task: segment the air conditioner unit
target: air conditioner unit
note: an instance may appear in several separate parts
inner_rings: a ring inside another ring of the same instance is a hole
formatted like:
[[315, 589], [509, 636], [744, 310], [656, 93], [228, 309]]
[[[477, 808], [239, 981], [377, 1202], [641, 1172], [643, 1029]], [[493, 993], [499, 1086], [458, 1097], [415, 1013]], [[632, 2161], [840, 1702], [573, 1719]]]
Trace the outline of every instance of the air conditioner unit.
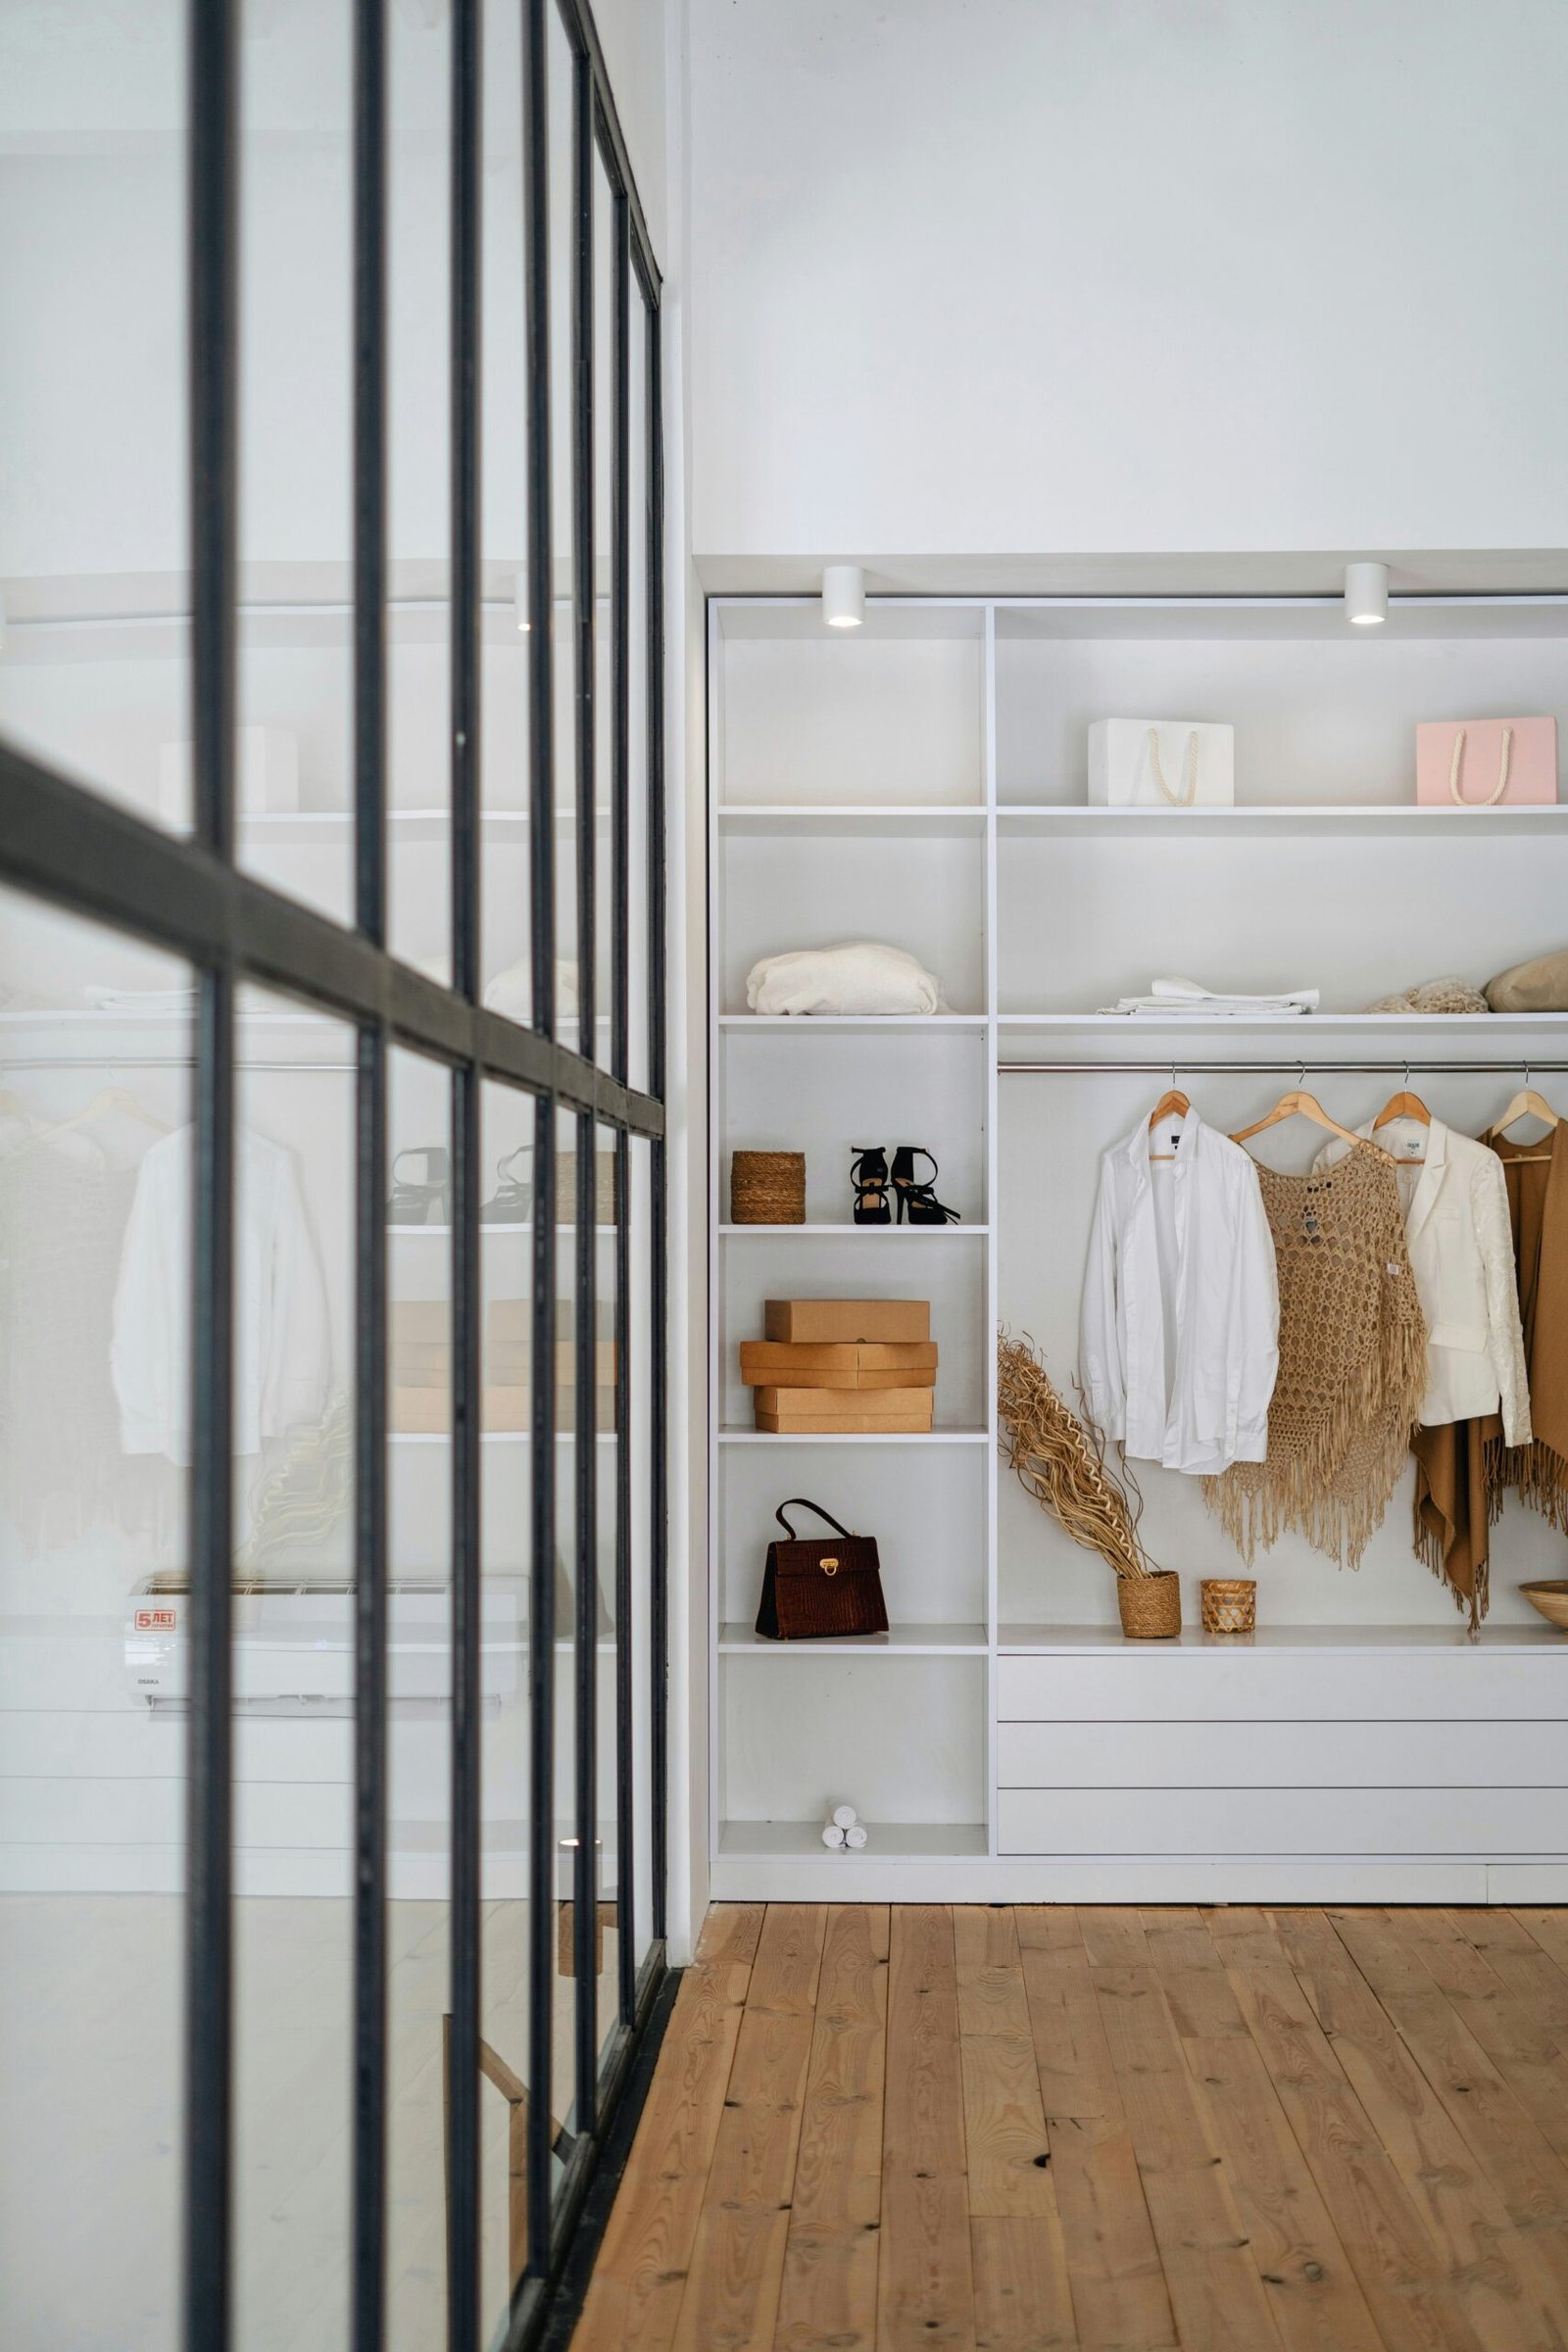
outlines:
[[[233, 1586], [233, 1691], [236, 1708], [347, 1712], [352, 1707], [355, 1676], [354, 1588], [341, 1582], [251, 1578]], [[188, 1704], [189, 1581], [183, 1574], [166, 1572], [140, 1579], [126, 1601], [125, 1663], [130, 1693], [155, 1707]], [[445, 1699], [452, 1689], [450, 1586], [427, 1579], [394, 1579], [389, 1587], [388, 1682], [391, 1701]], [[516, 1695], [526, 1624], [527, 1581], [486, 1579], [481, 1590], [480, 1697], [498, 1704]]]

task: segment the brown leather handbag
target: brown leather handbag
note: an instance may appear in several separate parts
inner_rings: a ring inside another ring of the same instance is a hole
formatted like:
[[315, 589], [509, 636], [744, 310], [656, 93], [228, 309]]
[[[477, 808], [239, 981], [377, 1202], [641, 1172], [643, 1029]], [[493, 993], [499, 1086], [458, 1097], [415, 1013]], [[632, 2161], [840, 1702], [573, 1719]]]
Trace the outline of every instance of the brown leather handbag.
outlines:
[[[828, 1639], [886, 1633], [889, 1624], [881, 1583], [876, 1540], [852, 1534], [809, 1498], [793, 1497], [775, 1513], [790, 1541], [769, 1543], [756, 1633], [769, 1640]], [[791, 1507], [809, 1508], [836, 1532], [832, 1540], [799, 1541], [784, 1512]]]

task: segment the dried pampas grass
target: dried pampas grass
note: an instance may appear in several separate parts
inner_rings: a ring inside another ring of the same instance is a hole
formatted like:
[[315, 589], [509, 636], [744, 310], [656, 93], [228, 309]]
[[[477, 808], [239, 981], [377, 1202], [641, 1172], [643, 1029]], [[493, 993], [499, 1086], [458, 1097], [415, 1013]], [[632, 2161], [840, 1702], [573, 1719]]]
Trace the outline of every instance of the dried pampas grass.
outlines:
[[998, 1396], [1005, 1454], [1021, 1483], [1076, 1543], [1102, 1555], [1118, 1578], [1144, 1579], [1158, 1573], [1144, 1550], [1138, 1532], [1143, 1500], [1129, 1473], [1122, 1479], [1107, 1467], [1103, 1438], [1072, 1412], [1053, 1384], [1031, 1343], [1011, 1340], [1004, 1331], [998, 1342]]

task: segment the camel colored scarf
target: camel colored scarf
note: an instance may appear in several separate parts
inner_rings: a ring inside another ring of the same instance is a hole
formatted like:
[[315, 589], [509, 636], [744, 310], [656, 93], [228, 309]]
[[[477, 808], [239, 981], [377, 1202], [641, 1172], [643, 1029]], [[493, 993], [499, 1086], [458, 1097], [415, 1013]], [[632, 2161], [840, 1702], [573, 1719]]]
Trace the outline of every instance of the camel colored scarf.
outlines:
[[1522, 1499], [1556, 1528], [1568, 1534], [1568, 1122], [1559, 1122], [1549, 1137], [1531, 1145], [1515, 1145], [1504, 1136], [1493, 1145], [1504, 1168], [1514, 1239], [1534, 1437], [1530, 1446], [1505, 1448], [1499, 1431], [1492, 1443], [1496, 1486], [1518, 1490]]
[[1381, 1149], [1362, 1142], [1323, 1173], [1294, 1178], [1260, 1166], [1257, 1175], [1276, 1252], [1280, 1298], [1279, 1368], [1269, 1414], [1266, 1458], [1261, 1464], [1239, 1463], [1204, 1483], [1205, 1496], [1249, 1563], [1290, 1528], [1341, 1565], [1355, 1566], [1388, 1506], [1419, 1415], [1425, 1386], [1427, 1334], [1409, 1260], [1395, 1164]]

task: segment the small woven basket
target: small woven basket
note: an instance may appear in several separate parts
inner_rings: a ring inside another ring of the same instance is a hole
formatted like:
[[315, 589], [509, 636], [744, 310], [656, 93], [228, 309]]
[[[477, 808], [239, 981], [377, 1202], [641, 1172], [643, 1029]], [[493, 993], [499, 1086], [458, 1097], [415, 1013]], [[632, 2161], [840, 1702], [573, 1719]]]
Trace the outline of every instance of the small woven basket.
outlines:
[[1209, 1634], [1250, 1634], [1255, 1630], [1255, 1581], [1240, 1579], [1200, 1580], [1200, 1609], [1202, 1629]]
[[1181, 1634], [1180, 1579], [1174, 1572], [1160, 1571], [1144, 1578], [1121, 1577], [1117, 1578], [1117, 1599], [1123, 1633], [1128, 1638], [1165, 1639]]
[[737, 1224], [773, 1225], [800, 1225], [806, 1222], [806, 1161], [804, 1152], [735, 1151], [731, 1162], [731, 1220]]

